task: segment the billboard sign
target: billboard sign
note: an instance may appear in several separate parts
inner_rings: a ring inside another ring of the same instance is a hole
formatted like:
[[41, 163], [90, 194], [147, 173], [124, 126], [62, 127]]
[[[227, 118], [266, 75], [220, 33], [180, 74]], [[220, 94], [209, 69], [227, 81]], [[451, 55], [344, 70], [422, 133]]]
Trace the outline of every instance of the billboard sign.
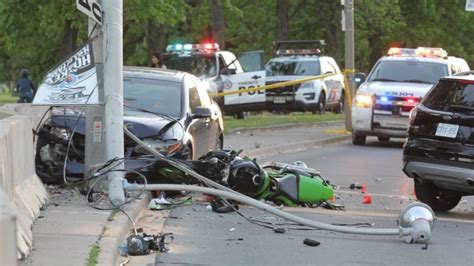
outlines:
[[97, 77], [91, 42], [87, 43], [75, 51], [58, 65], [48, 72], [38, 90], [33, 101], [33, 105], [67, 106], [71, 105], [98, 104], [98, 100]]

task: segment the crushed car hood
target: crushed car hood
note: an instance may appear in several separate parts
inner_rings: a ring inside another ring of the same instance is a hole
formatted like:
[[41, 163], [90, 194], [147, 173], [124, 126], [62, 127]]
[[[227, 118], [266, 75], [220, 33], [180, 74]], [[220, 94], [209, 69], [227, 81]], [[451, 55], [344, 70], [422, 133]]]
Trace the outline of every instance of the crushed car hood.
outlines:
[[[167, 118], [162, 117], [154, 114], [138, 111], [125, 110], [124, 115], [124, 124], [127, 124], [130, 131], [138, 137], [143, 138], [155, 136], [167, 125], [173, 121]], [[76, 127], [75, 133], [85, 135], [85, 118], [83, 115], [78, 121], [78, 115], [62, 115], [56, 114], [51, 117], [52, 123], [58, 127], [62, 128], [66, 127], [73, 131]]]

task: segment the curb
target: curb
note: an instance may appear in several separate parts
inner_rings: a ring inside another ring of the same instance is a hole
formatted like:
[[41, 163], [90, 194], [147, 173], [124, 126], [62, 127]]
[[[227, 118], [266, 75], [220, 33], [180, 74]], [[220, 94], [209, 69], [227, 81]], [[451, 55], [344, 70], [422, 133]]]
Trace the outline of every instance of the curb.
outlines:
[[281, 145], [263, 148], [253, 149], [248, 150], [243, 152], [242, 156], [256, 157], [260, 157], [260, 159], [275, 155], [282, 154], [290, 153], [299, 151], [303, 151], [320, 146], [332, 144], [341, 142], [346, 141], [351, 139], [351, 135], [345, 135], [338, 137], [332, 137], [311, 141], [298, 142], [293, 144]]
[[[112, 221], [105, 223], [106, 229], [99, 241], [101, 251], [98, 258], [98, 265], [117, 265], [117, 261], [119, 253], [119, 247], [128, 234], [132, 226], [128, 217], [118, 210]], [[144, 192], [142, 196], [138, 199], [125, 206], [125, 210], [130, 216], [132, 220], [136, 221], [151, 199], [151, 192]]]

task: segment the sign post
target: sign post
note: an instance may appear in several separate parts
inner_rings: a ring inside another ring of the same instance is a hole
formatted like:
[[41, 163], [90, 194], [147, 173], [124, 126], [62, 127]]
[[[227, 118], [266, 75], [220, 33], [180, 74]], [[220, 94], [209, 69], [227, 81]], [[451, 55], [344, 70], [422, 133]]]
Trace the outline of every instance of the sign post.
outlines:
[[76, 0], [76, 5], [77, 9], [85, 14], [96, 22], [100, 25], [102, 25], [102, 8], [100, 4], [99, 4], [97, 0]]

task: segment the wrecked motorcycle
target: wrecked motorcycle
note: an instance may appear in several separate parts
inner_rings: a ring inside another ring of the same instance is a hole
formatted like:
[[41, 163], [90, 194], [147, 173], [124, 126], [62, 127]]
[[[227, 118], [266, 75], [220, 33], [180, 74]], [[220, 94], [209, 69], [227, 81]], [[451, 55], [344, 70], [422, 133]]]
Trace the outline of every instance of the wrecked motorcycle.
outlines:
[[[175, 160], [186, 166], [190, 170], [195, 172], [227, 187], [233, 190], [253, 198], [271, 201], [279, 205], [293, 206], [306, 205], [317, 205], [333, 197], [333, 188], [316, 170], [312, 169], [301, 163], [297, 164], [271, 163], [260, 165], [254, 160], [247, 157], [242, 158], [238, 156], [240, 152], [229, 150], [210, 151], [207, 155], [206, 155], [197, 160]], [[194, 184], [198, 182], [184, 172], [170, 165], [167, 161], [157, 158], [154, 162], [149, 164], [146, 168], [140, 170], [140, 172], [146, 175], [149, 183], [179, 183]]]

